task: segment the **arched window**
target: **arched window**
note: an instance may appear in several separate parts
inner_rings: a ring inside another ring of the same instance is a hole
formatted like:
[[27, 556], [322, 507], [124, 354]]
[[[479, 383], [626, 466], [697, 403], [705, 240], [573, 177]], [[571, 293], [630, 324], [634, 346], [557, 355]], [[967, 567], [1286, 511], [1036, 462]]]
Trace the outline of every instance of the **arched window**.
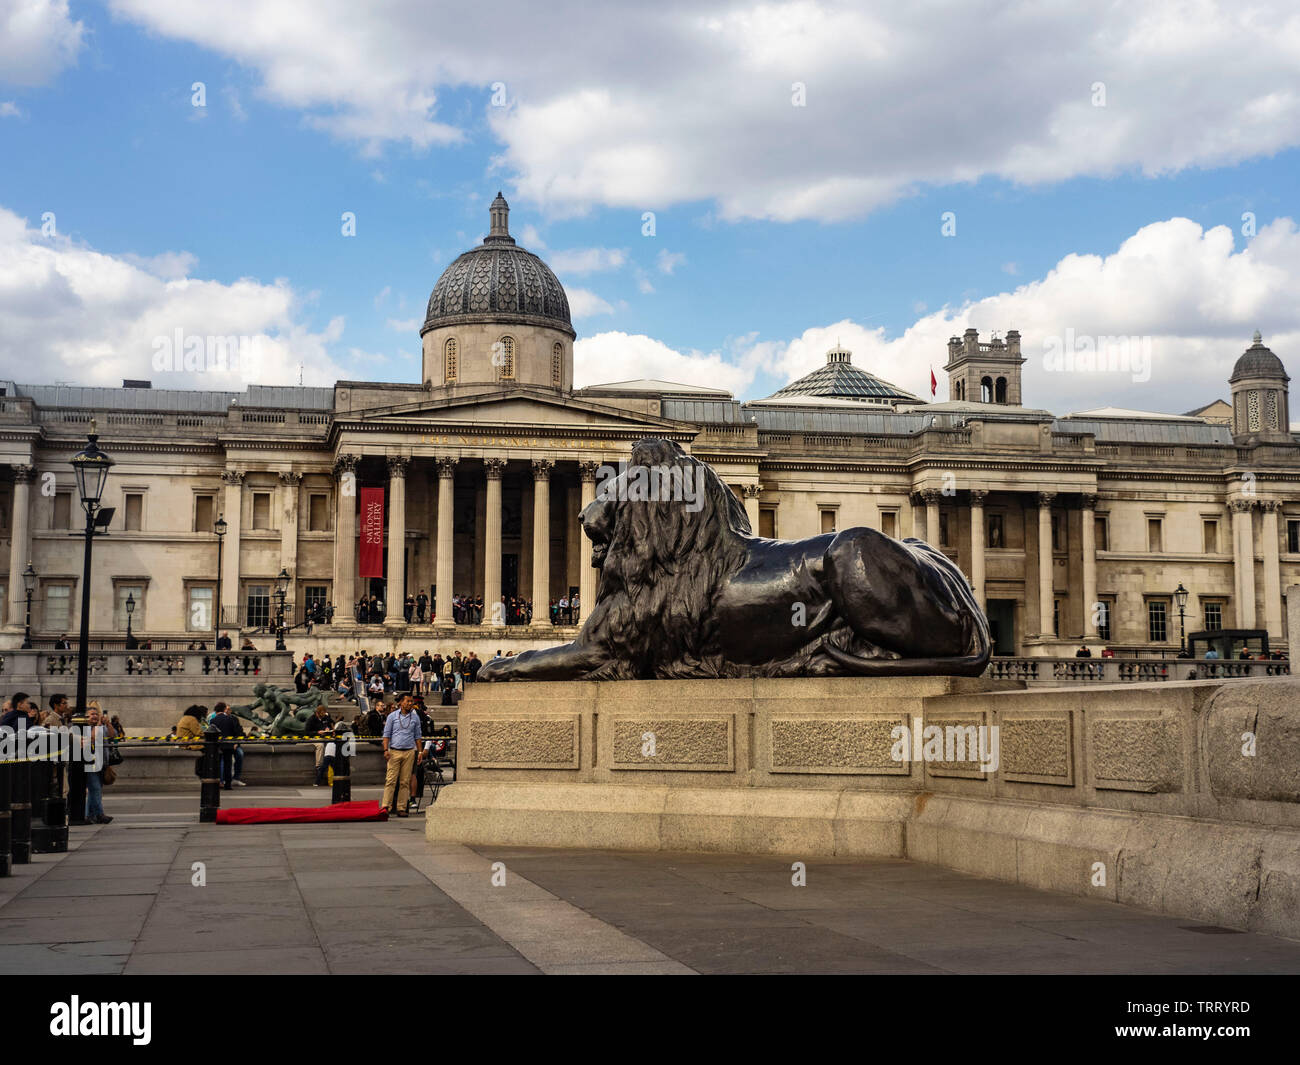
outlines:
[[561, 387], [563, 380], [563, 347], [561, 343], [557, 342], [553, 345], [551, 370], [552, 384], [556, 387]]
[[956, 383], [956, 394], [955, 399], [960, 400], [965, 400], [965, 381], [959, 379]]
[[450, 338], [445, 341], [444, 348], [444, 377], [445, 383], [455, 383], [458, 379], [458, 356], [457, 343], [454, 338]]
[[990, 377], [986, 376], [981, 379], [981, 402], [990, 403], [993, 401], [993, 383]]
[[515, 340], [509, 336], [502, 336], [498, 342], [497, 349], [494, 353], [497, 357], [500, 379], [515, 379]]
[[995, 401], [1000, 404], [1005, 404], [1007, 401], [1007, 382], [1005, 377], [998, 377], [996, 381], [995, 396]]

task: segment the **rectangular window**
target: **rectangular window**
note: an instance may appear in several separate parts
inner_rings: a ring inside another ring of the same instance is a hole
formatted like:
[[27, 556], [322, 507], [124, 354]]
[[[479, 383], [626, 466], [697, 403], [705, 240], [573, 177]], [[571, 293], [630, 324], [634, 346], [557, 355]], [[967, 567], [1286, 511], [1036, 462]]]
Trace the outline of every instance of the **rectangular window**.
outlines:
[[64, 634], [68, 627], [70, 615], [70, 595], [71, 589], [69, 585], [48, 585], [45, 590], [44, 628]]
[[821, 531], [823, 534], [835, 532], [835, 519], [836, 515], [834, 510], [822, 510], [820, 513], [820, 519]]
[[1097, 516], [1094, 523], [1095, 529], [1095, 549], [1098, 551], [1109, 551], [1108, 518], [1104, 516]]
[[1053, 635], [1059, 637], [1060, 633], [1060, 612], [1061, 604], [1059, 599], [1053, 599], [1053, 614], [1052, 629]]
[[1097, 614], [1097, 622], [1096, 626], [1099, 637], [1108, 642], [1111, 638], [1111, 603], [1106, 600], [1100, 600], [1095, 607]]
[[1292, 519], [1287, 519], [1287, 535], [1288, 553], [1296, 554], [1300, 554], [1300, 520]]
[[1149, 600], [1147, 604], [1148, 610], [1148, 641], [1153, 642], [1167, 642], [1168, 603], [1164, 600]]
[[213, 630], [215, 621], [214, 608], [214, 588], [210, 586], [190, 586], [188, 590], [187, 627], [190, 631], [209, 632]]
[[324, 616], [324, 609], [328, 601], [327, 586], [306, 585], [303, 590], [304, 620], [318, 616], [317, 611], [319, 610], [319, 616]]
[[136, 631], [144, 627], [144, 587], [139, 584], [116, 584], [115, 589], [114, 612], [114, 628], [118, 631], [125, 632], [127, 625], [127, 596], [133, 597], [133, 612], [131, 616], [132, 630]]
[[124, 531], [140, 531], [142, 527], [143, 494], [138, 493], [127, 493], [124, 497]]
[[271, 530], [270, 511], [271, 495], [267, 492], [254, 492], [252, 498], [252, 529], [257, 530]]
[[57, 530], [71, 529], [71, 492], [59, 492], [54, 496], [51, 528]]
[[1218, 520], [1206, 519], [1203, 522], [1203, 551], [1207, 554], [1214, 554], [1218, 553]]
[[892, 538], [897, 536], [897, 514], [894, 512], [882, 512], [881, 517], [882, 524], [881, 529], [883, 534]]
[[997, 513], [992, 513], [988, 515], [988, 523], [986, 533], [986, 547], [994, 549], [1005, 547], [1004, 515]]
[[246, 617], [245, 624], [250, 627], [265, 627], [270, 624], [271, 614], [271, 603], [270, 586], [251, 585], [246, 588]]
[[761, 508], [759, 519], [759, 536], [770, 539], [776, 539], [776, 530], [775, 523], [776, 513], [775, 509], [769, 508]]
[[947, 547], [951, 546], [949, 519], [949, 513], [941, 511], [939, 518], [939, 542], [941, 547]]
[[1162, 519], [1156, 518], [1148, 518], [1147, 523], [1148, 545], [1148, 551], [1152, 553], [1159, 553], [1163, 551], [1162, 524]]
[[1206, 631], [1217, 631], [1223, 628], [1223, 604], [1219, 602], [1206, 602], [1203, 607], [1204, 621], [1204, 627]]
[[1066, 544], [1064, 516], [1054, 512], [1051, 516], [1051, 528], [1052, 548], [1053, 552], [1066, 552]]
[[213, 515], [214, 509], [214, 497], [210, 495], [196, 495], [195, 503], [194, 532], [213, 532], [214, 519]]

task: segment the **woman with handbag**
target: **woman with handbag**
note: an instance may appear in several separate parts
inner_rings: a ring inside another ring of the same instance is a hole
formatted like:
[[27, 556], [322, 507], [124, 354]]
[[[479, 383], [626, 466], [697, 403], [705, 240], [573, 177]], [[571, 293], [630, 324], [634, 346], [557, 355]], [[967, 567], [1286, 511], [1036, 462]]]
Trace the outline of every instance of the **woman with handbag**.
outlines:
[[92, 700], [88, 703], [87, 712], [89, 734], [84, 741], [87, 767], [85, 774], [87, 793], [86, 819], [88, 823], [109, 824], [113, 818], [104, 814], [102, 802], [102, 789], [105, 783], [111, 784], [115, 778], [114, 761], [119, 765], [122, 759], [112, 742], [117, 738], [112, 726], [104, 716], [97, 702]]

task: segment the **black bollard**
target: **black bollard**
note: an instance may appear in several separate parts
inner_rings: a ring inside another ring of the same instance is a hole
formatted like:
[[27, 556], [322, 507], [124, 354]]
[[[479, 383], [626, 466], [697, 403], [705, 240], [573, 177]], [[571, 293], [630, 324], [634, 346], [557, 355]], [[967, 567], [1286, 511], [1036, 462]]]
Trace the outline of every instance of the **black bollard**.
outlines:
[[10, 795], [12, 762], [0, 762], [0, 877], [7, 877], [11, 875], [11, 822]]
[[335, 741], [335, 752], [333, 767], [332, 803], [351, 802], [350, 777], [350, 757], [346, 745], [352, 742], [352, 735], [349, 731], [337, 734]]
[[210, 727], [203, 732], [204, 743], [200, 761], [201, 796], [200, 801], [200, 823], [215, 823], [220, 805], [220, 734], [214, 727]]
[[13, 864], [30, 864], [31, 856], [31, 808], [30, 795], [31, 763], [25, 760], [14, 761], [11, 770], [11, 852]]
[[87, 799], [85, 773], [85, 752], [81, 744], [88, 731], [88, 720], [84, 715], [72, 718], [73, 740], [74, 748], [68, 770], [68, 793], [67, 797], [68, 823], [72, 825], [86, 825], [86, 803]]
[[61, 853], [67, 850], [68, 831], [66, 823], [66, 803], [62, 794], [62, 765], [54, 756], [45, 761], [37, 762], [33, 765], [32, 812], [31, 840], [33, 853]]

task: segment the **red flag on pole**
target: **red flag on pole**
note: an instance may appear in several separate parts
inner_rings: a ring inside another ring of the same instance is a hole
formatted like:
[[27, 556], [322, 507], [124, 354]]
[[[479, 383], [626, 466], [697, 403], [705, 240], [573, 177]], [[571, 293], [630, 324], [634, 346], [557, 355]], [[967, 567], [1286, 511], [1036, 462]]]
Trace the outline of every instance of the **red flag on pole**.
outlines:
[[933, 369], [931, 369], [930, 380], [932, 397], [937, 395], [937, 381]]
[[380, 487], [361, 487], [360, 492], [360, 578], [382, 577], [384, 573], [383, 545], [384, 541], [384, 489]]

